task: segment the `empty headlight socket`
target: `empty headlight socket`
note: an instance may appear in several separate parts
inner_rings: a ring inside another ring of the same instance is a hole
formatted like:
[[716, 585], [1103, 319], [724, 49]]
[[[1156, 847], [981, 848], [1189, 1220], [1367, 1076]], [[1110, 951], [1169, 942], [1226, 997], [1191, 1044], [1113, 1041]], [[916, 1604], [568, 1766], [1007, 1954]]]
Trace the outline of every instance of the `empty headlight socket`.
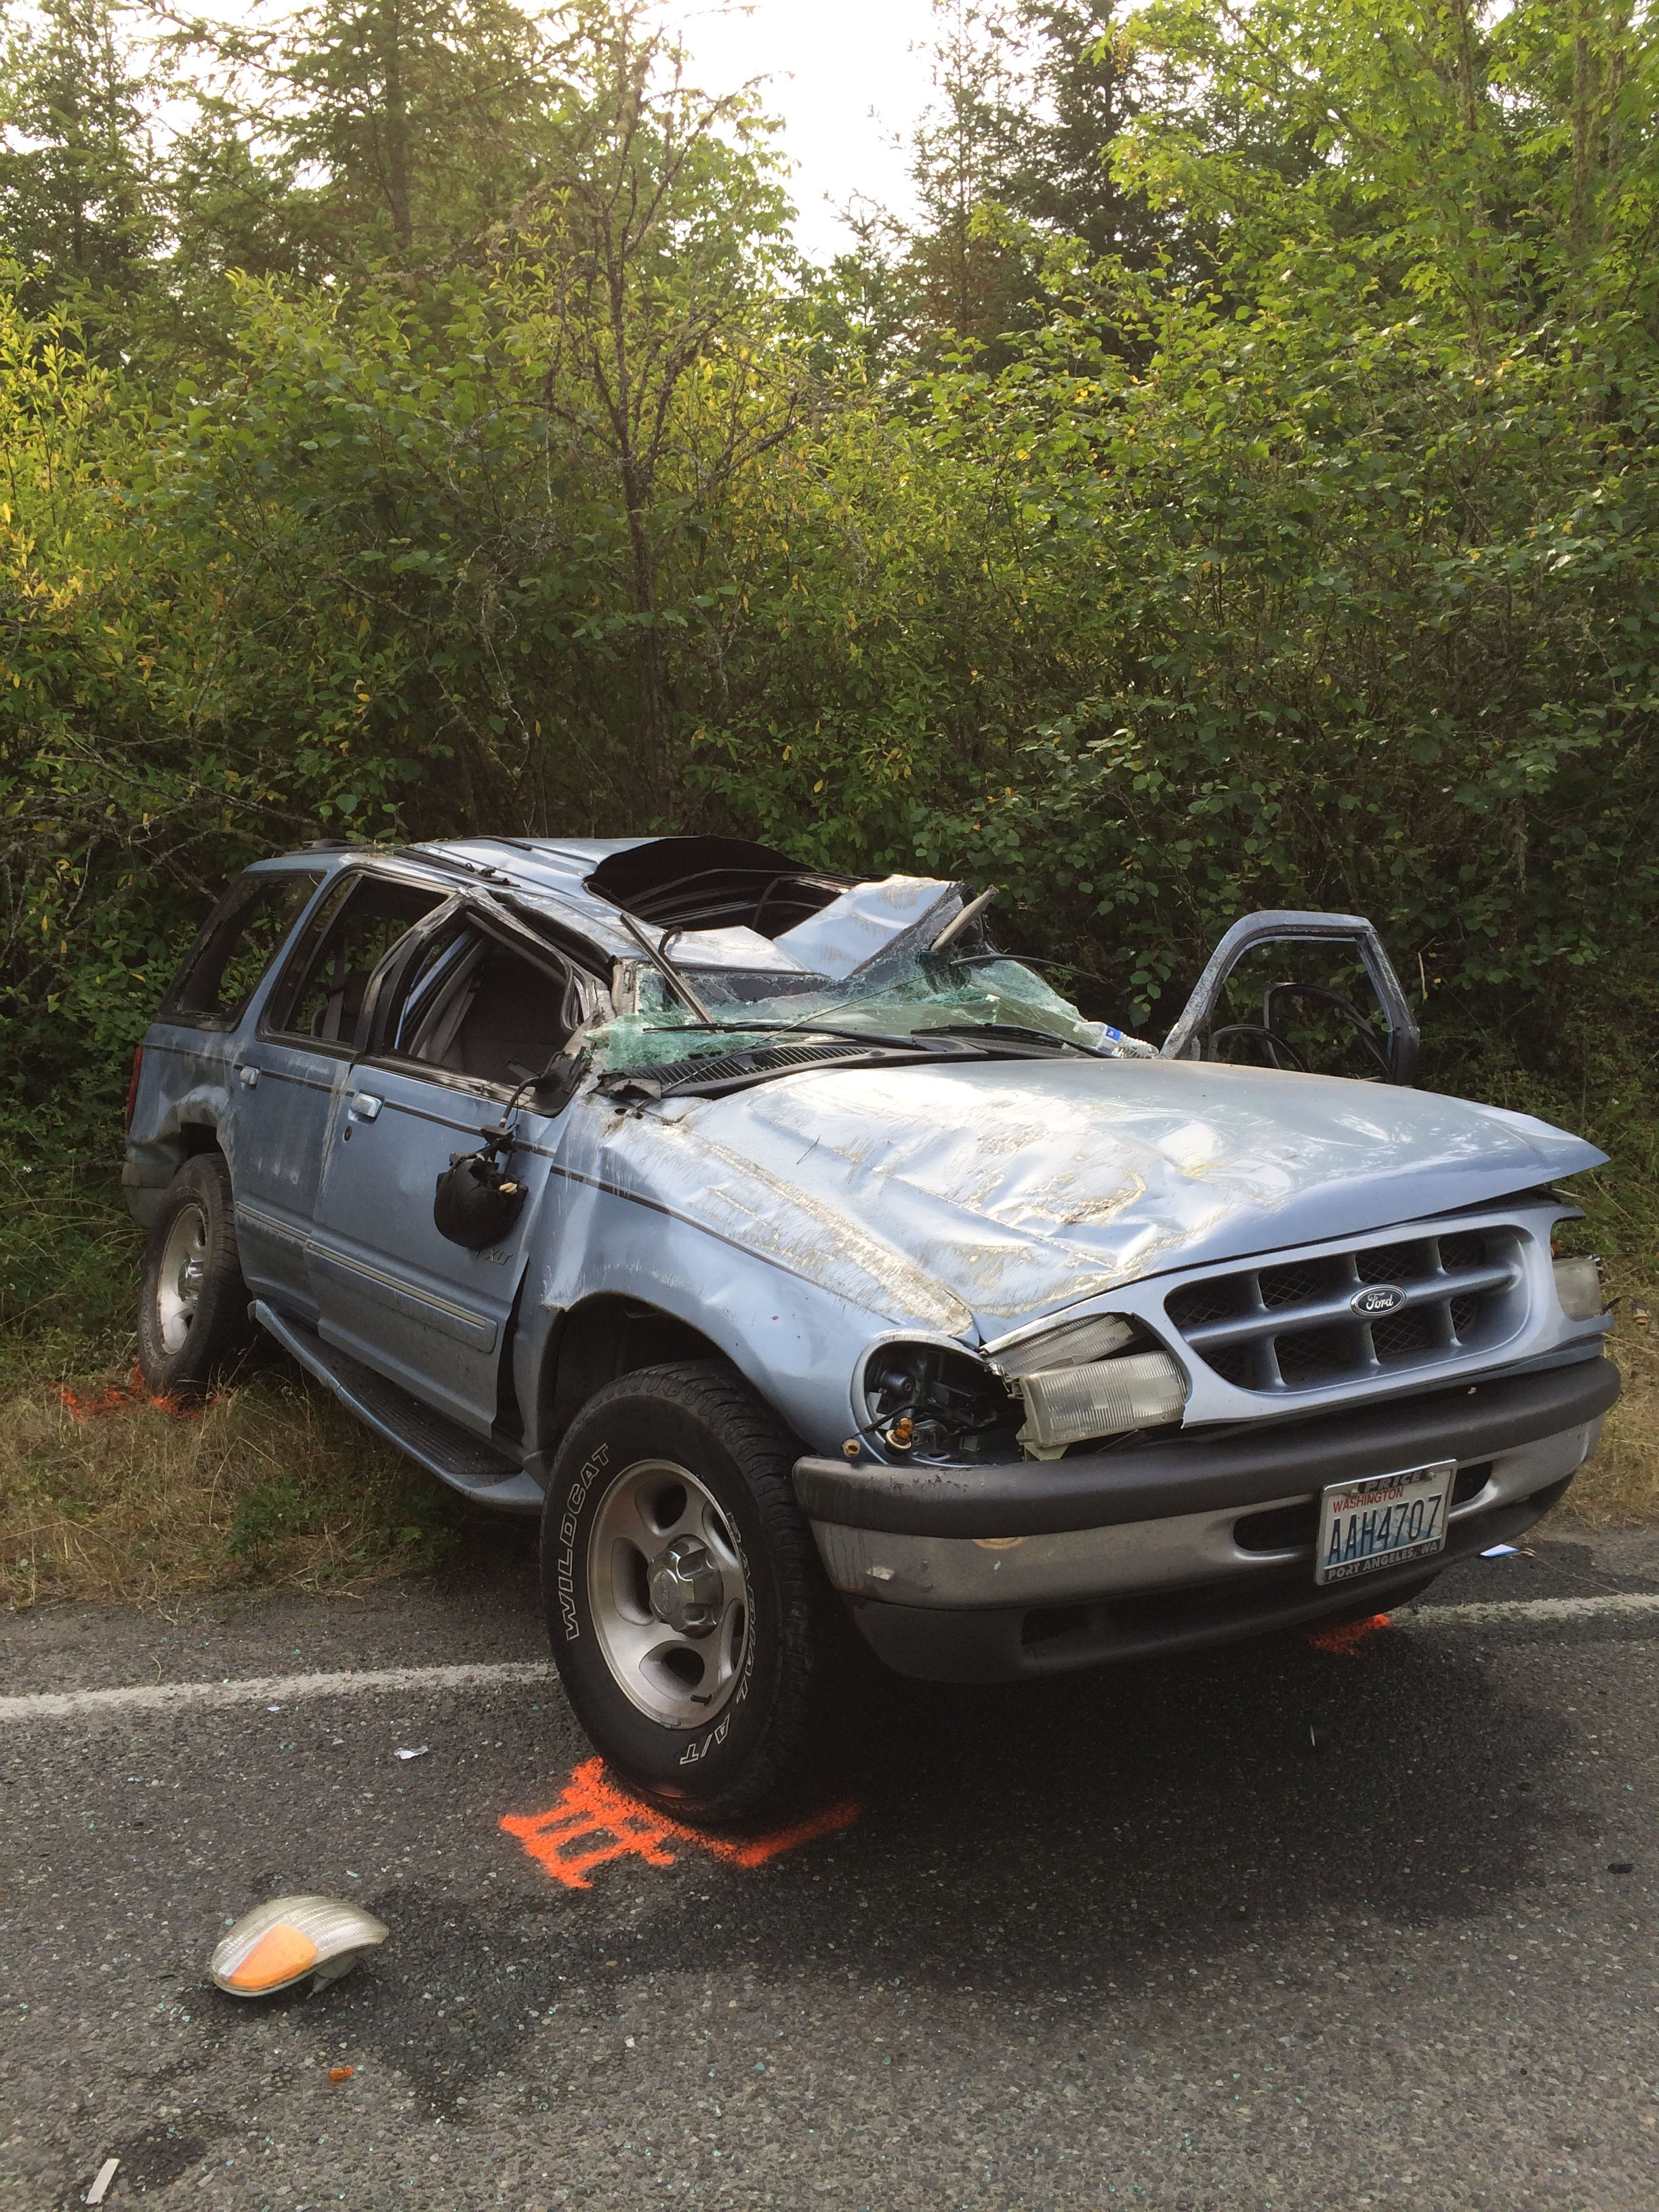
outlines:
[[1007, 1381], [979, 1355], [957, 1345], [898, 1338], [877, 1346], [866, 1358], [862, 1376], [863, 1431], [897, 1456], [943, 1459], [961, 1454], [971, 1456], [986, 1443], [999, 1438], [1012, 1449], [1021, 1404]]

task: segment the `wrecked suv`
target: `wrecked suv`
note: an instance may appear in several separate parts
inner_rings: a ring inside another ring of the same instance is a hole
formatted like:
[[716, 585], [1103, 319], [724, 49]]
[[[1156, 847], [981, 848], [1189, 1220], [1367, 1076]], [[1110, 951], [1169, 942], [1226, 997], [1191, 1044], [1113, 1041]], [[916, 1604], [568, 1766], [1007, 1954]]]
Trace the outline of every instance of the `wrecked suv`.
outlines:
[[[1383, 948], [1358, 916], [1252, 915], [1225, 937], [1160, 1051], [1079, 1012], [1080, 979], [997, 948], [987, 894], [947, 880], [841, 878], [736, 839], [481, 840], [409, 848], [314, 848], [250, 868], [215, 909], [171, 988], [135, 1066], [125, 1182], [149, 1237], [139, 1322], [143, 1369], [155, 1389], [203, 1388], [257, 1323], [374, 1431], [472, 1499], [540, 1518], [548, 1629], [569, 1700], [597, 1747], [641, 1791], [693, 1819], [752, 1812], [803, 1771], [822, 1737], [848, 1629], [900, 1674], [958, 1683], [1012, 1679], [1184, 1649], [1402, 1602], [1449, 1563], [1522, 1531], [1565, 1492], [1617, 1393], [1594, 1260], [1552, 1254], [1575, 1208], [1550, 1186], [1604, 1155], [1534, 1119], [1410, 1088], [1418, 1033]], [[1239, 978], [1265, 958], [1267, 984], [1239, 1013]], [[1327, 1048], [1348, 1051], [1354, 1073], [1311, 1073]], [[1334, 963], [1321, 983], [1294, 966], [1310, 951]]]

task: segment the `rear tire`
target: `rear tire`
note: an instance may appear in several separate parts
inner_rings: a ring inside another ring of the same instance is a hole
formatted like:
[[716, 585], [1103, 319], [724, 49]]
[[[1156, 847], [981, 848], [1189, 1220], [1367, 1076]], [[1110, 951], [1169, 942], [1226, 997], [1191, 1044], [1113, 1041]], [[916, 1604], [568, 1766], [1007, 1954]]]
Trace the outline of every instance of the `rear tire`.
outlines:
[[606, 1762], [643, 1796], [684, 1821], [723, 1822], [777, 1808], [799, 1790], [824, 1748], [831, 1711], [837, 1611], [790, 1480], [796, 1447], [763, 1401], [722, 1362], [665, 1364], [621, 1377], [599, 1391], [574, 1420], [554, 1462], [542, 1527], [542, 1581], [553, 1656], [576, 1717]]
[[140, 1370], [149, 1389], [161, 1395], [199, 1396], [248, 1346], [253, 1334], [247, 1314], [248, 1294], [240, 1269], [230, 1174], [222, 1154], [199, 1153], [183, 1164], [167, 1188], [147, 1243], [142, 1272], [137, 1334]]

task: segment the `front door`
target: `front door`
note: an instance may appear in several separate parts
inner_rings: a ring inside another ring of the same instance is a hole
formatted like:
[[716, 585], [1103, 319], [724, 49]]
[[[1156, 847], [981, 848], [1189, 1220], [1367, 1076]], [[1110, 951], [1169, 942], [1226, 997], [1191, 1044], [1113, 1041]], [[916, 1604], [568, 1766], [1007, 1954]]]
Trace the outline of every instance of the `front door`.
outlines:
[[[377, 982], [368, 1045], [336, 1104], [310, 1249], [311, 1279], [324, 1337], [483, 1436], [512, 1412], [504, 1364], [526, 1250], [559, 1187], [548, 1171], [562, 1124], [535, 1110], [533, 1085], [586, 1011], [580, 981], [560, 957], [486, 917], [467, 915], [441, 920], [398, 955]], [[507, 1165], [527, 1194], [509, 1231], [485, 1250], [471, 1250], [441, 1236], [433, 1214], [437, 1182], [456, 1156], [477, 1152], [507, 1112], [517, 1141]]]

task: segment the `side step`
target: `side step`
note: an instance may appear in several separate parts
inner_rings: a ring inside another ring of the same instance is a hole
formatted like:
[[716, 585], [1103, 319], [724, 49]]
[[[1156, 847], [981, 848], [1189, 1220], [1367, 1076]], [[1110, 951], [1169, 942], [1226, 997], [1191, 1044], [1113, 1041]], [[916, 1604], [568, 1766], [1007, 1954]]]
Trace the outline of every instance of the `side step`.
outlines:
[[325, 1342], [313, 1329], [276, 1313], [263, 1300], [255, 1300], [250, 1308], [252, 1317], [368, 1426], [453, 1487], [475, 1501], [521, 1515], [539, 1514], [543, 1503], [543, 1488], [520, 1464], [356, 1360]]

